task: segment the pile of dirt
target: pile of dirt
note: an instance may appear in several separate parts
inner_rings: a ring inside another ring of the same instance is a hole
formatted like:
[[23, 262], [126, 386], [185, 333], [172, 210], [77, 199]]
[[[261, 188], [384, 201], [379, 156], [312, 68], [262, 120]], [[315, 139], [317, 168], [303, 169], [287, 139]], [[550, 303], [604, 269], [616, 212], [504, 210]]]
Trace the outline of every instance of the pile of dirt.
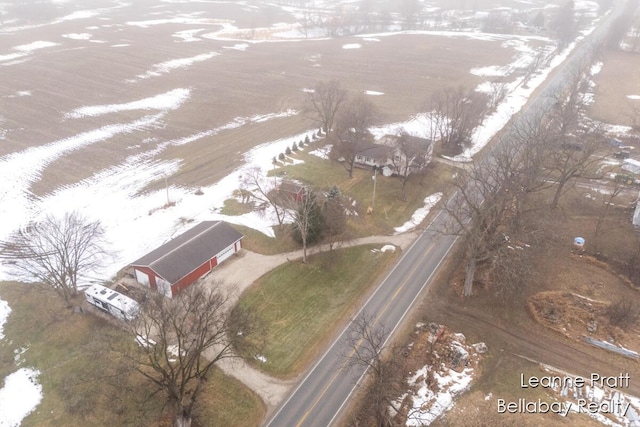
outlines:
[[529, 298], [527, 308], [532, 317], [539, 323], [562, 334], [571, 339], [582, 340], [587, 336], [602, 341], [607, 341], [626, 348], [635, 349], [640, 348], [640, 340], [633, 324], [623, 329], [612, 320], [611, 302], [592, 299], [575, 293], [559, 291], [549, 291], [536, 294]]

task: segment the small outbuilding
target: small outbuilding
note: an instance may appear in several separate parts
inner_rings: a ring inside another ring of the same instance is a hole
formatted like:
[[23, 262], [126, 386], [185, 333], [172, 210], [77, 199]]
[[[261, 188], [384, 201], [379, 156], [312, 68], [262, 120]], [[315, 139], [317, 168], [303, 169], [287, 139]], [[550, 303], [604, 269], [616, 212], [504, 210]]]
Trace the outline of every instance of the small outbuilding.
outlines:
[[135, 277], [138, 282], [171, 298], [209, 272], [226, 259], [241, 250], [243, 235], [231, 227], [228, 223], [221, 221], [204, 221], [137, 260], [130, 265], [133, 269]]
[[298, 203], [302, 202], [307, 194], [307, 188], [292, 181], [284, 180], [280, 185], [278, 189], [280, 193], [285, 199], [294, 201], [294, 202]]

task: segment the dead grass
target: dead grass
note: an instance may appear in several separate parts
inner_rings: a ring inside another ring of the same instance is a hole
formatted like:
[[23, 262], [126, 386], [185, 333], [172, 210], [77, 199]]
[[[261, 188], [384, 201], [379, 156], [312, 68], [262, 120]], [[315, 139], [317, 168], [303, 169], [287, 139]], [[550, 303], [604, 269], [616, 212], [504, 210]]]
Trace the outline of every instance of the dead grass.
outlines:
[[[476, 86], [481, 80], [467, 71], [472, 68], [507, 63], [512, 60], [513, 48], [499, 48], [500, 42], [472, 40], [461, 37], [402, 35], [381, 38], [377, 41], [347, 38], [293, 43], [264, 43], [251, 45], [245, 52], [222, 49], [230, 43], [208, 40], [205, 49], [201, 43], [177, 43], [172, 33], [186, 28], [179, 25], [140, 27], [122, 26], [117, 34], [103, 28], [94, 35], [115, 44], [125, 39], [137, 40], [128, 47], [114, 48], [108, 43], [91, 43], [86, 54], [81, 55], [69, 47], [78, 43], [70, 40], [60, 40], [65, 45], [5, 70], [5, 80], [14, 82], [16, 88], [28, 87], [38, 97], [36, 105], [30, 96], [6, 98], [2, 124], [8, 131], [7, 143], [0, 147], [0, 155], [31, 146], [39, 146], [93, 130], [108, 124], [133, 122], [154, 111], [131, 111], [79, 119], [62, 118], [65, 113], [83, 106], [125, 103], [153, 96], [181, 87], [191, 87], [191, 98], [178, 109], [169, 111], [156, 125], [85, 146], [51, 162], [31, 188], [35, 195], [44, 195], [63, 185], [71, 185], [104, 169], [122, 163], [130, 156], [155, 148], [157, 144], [190, 136], [228, 124], [236, 118], [301, 108], [304, 87], [311, 87], [319, 80], [339, 79], [353, 94], [367, 90], [382, 91], [385, 95], [371, 98], [384, 114], [380, 122], [407, 120], [411, 115], [424, 110], [423, 104], [433, 92], [444, 86]], [[300, 115], [241, 126], [183, 145], [170, 146], [160, 156], [160, 160], [181, 160], [180, 171], [168, 178], [171, 184], [189, 187], [206, 186], [217, 181], [242, 162], [242, 154], [258, 144], [298, 133], [317, 125]], [[218, 52], [222, 54], [190, 67], [132, 83], [124, 83], [163, 61], [194, 56], [204, 52]], [[112, 24], [117, 25], [119, 19], [129, 21], [143, 18], [134, 14], [121, 15], [114, 13]], [[344, 50], [342, 44], [357, 41], [363, 45], [361, 49]], [[69, 22], [56, 25], [56, 31], [76, 31]], [[11, 42], [17, 44], [33, 41], [18, 35]], [[146, 190], [163, 188], [161, 177]], [[55, 105], [56, 109], [42, 110], [42, 106]], [[189, 6], [175, 4], [175, 9]]]
[[596, 94], [594, 104], [590, 105], [589, 115], [607, 123], [631, 126], [640, 126], [638, 115], [640, 108], [640, 100], [628, 99], [628, 95], [640, 95], [640, 55], [619, 51], [606, 51], [604, 59], [604, 64], [600, 73], [593, 79], [596, 84], [595, 90]]
[[[136, 374], [121, 370], [118, 354], [112, 350], [132, 338], [103, 318], [90, 314], [75, 314], [63, 306], [61, 299], [48, 290], [37, 285], [27, 285], [4, 281], [0, 285], [0, 297], [8, 302], [12, 311], [4, 327], [5, 338], [0, 346], [0, 379], [19, 368], [14, 360], [15, 350], [26, 349], [19, 358], [19, 366], [32, 366], [41, 372], [38, 379], [43, 389], [43, 400], [23, 422], [23, 426], [141, 426], [171, 426], [171, 416], [163, 412], [163, 400], [161, 395], [150, 398], [148, 384]], [[258, 425], [264, 414], [264, 409], [259, 398], [235, 380], [216, 371], [202, 396], [202, 414], [197, 424], [201, 426], [226, 425], [242, 426]]]

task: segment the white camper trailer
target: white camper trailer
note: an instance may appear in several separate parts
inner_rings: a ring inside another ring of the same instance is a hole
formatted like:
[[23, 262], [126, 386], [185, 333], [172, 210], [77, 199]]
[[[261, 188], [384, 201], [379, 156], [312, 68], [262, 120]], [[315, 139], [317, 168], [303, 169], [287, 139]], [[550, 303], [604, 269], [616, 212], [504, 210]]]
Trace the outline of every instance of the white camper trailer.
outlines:
[[93, 285], [84, 291], [87, 301], [91, 304], [109, 313], [114, 316], [123, 320], [131, 320], [137, 316], [139, 312], [139, 304], [132, 299], [115, 291], [100, 285]]

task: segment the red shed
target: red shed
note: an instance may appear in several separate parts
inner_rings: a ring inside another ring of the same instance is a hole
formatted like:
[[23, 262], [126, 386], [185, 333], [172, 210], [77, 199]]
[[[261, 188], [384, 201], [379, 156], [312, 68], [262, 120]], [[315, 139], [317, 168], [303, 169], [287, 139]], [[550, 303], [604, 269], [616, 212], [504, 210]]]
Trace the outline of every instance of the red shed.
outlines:
[[131, 264], [137, 281], [171, 298], [181, 290], [189, 286], [206, 274], [230, 256], [241, 249], [243, 235], [223, 221], [204, 221], [144, 256]]
[[307, 191], [305, 187], [290, 181], [283, 181], [279, 187], [280, 194], [286, 198], [298, 203], [302, 202], [306, 195]]

